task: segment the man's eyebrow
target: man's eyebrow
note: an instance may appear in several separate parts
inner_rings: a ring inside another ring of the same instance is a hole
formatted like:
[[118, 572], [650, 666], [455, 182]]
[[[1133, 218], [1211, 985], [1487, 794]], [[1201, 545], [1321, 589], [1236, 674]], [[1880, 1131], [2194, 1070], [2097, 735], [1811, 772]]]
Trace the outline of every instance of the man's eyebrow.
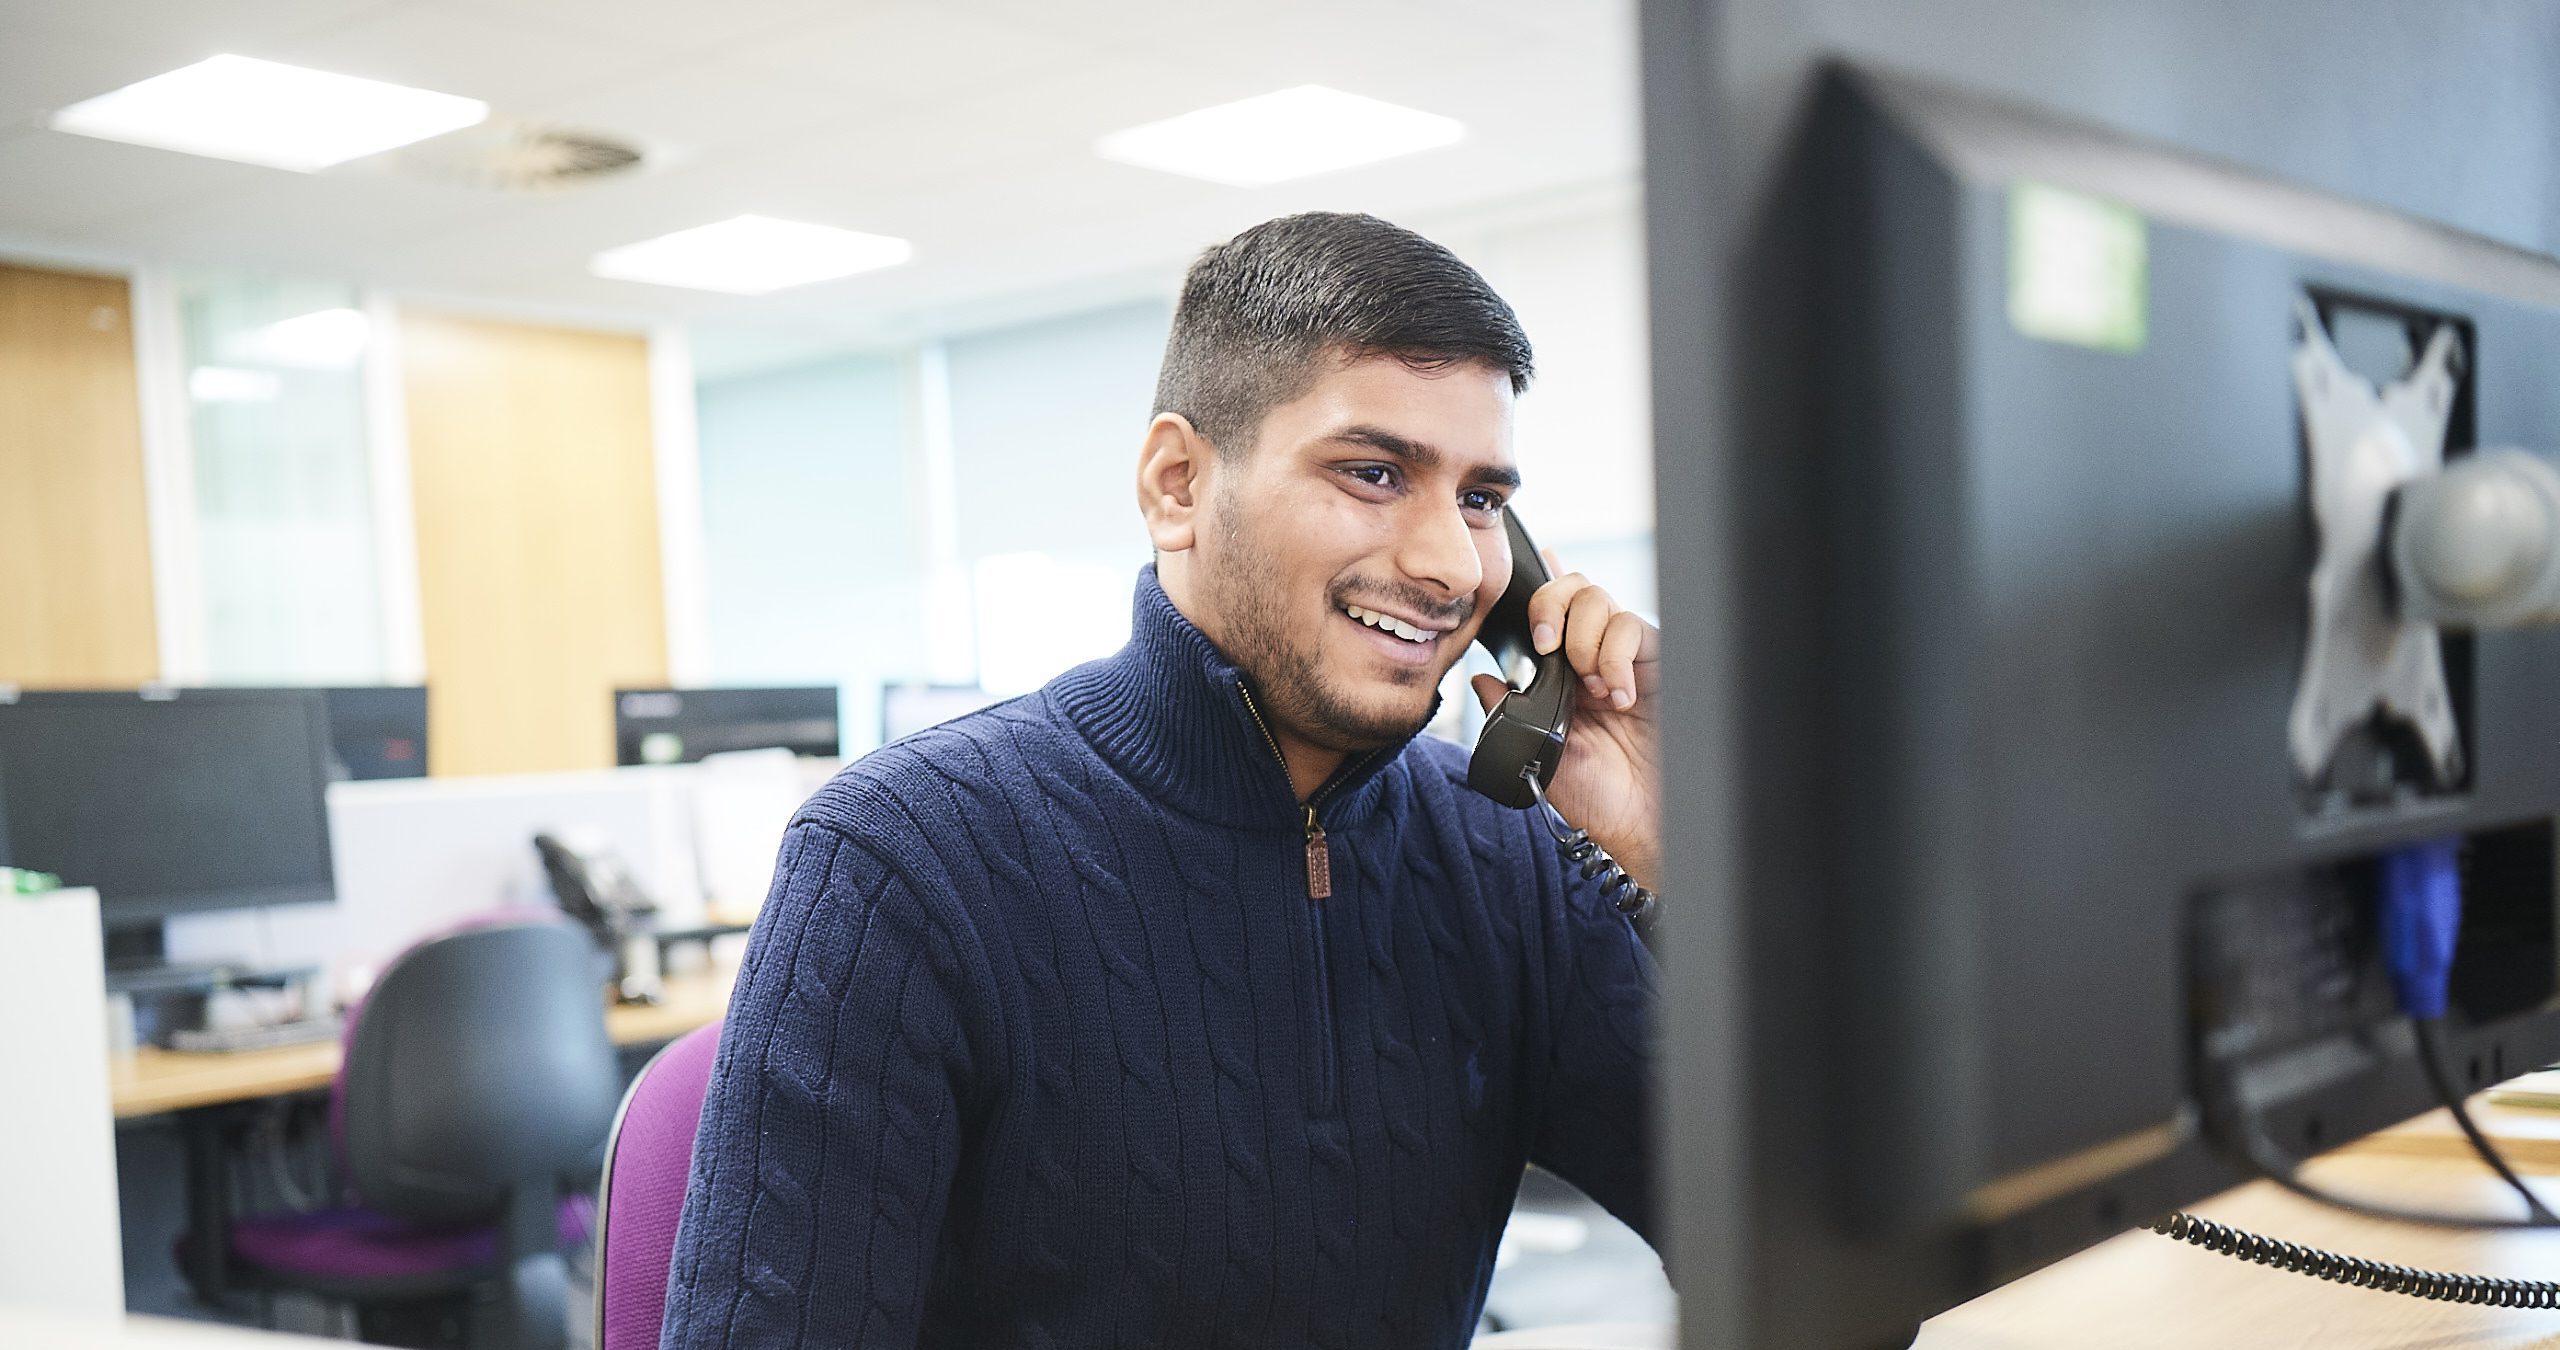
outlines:
[[[1367, 446], [1402, 461], [1415, 470], [1427, 472], [1439, 468], [1444, 461], [1442, 453], [1435, 447], [1371, 425], [1356, 424], [1334, 433], [1333, 439]], [[1467, 483], [1493, 485], [1516, 489], [1521, 481], [1519, 473], [1513, 468], [1486, 464], [1472, 467], [1464, 476]]]

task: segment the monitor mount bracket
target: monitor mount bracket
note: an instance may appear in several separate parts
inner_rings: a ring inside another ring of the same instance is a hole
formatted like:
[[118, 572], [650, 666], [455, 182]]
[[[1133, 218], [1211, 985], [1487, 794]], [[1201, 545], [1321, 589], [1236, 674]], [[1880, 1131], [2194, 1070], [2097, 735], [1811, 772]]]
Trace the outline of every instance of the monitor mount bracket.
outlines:
[[2320, 544], [2309, 582], [2310, 629], [2288, 731], [2295, 768], [2306, 783], [2319, 784], [2346, 736], [2381, 713], [2414, 730], [2438, 787], [2452, 786], [2462, 773], [2462, 752], [2436, 624], [2402, 614], [2387, 584], [2392, 497], [2405, 484], [2437, 474], [2443, 466], [2445, 437], [2464, 354], [2454, 326], [2439, 325], [2412, 369], [2381, 390], [2344, 364], [2316, 308], [2300, 301], [2292, 366], [2308, 462], [2309, 487]]

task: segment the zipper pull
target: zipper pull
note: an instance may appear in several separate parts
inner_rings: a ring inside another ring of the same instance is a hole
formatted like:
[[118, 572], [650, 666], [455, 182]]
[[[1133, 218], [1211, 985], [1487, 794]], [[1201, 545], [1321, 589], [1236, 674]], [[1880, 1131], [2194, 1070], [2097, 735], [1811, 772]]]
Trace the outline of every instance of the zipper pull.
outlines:
[[1308, 895], [1311, 900], [1326, 900], [1332, 893], [1328, 840], [1312, 805], [1303, 805], [1305, 817], [1305, 840]]

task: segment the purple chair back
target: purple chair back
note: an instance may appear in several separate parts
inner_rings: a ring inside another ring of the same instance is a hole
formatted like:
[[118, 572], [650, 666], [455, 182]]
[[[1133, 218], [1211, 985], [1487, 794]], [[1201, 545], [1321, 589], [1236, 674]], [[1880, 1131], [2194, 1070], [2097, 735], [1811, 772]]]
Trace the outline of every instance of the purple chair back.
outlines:
[[717, 1051], [720, 1023], [689, 1032], [653, 1057], [628, 1089], [607, 1146], [598, 1217], [600, 1231], [596, 1259], [596, 1350], [656, 1350], [659, 1344], [669, 1270], [683, 1206], [695, 1139]]

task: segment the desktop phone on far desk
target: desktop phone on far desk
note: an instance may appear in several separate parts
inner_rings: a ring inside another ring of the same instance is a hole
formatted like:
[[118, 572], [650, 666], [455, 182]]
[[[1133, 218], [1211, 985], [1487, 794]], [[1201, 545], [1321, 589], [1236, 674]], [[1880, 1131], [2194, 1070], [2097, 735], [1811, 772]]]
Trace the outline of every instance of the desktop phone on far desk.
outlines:
[[614, 961], [613, 986], [617, 1003], [656, 1004], [664, 999], [655, 921], [658, 906], [610, 849], [568, 843], [558, 836], [544, 832], [532, 840], [562, 910], [580, 922]]

